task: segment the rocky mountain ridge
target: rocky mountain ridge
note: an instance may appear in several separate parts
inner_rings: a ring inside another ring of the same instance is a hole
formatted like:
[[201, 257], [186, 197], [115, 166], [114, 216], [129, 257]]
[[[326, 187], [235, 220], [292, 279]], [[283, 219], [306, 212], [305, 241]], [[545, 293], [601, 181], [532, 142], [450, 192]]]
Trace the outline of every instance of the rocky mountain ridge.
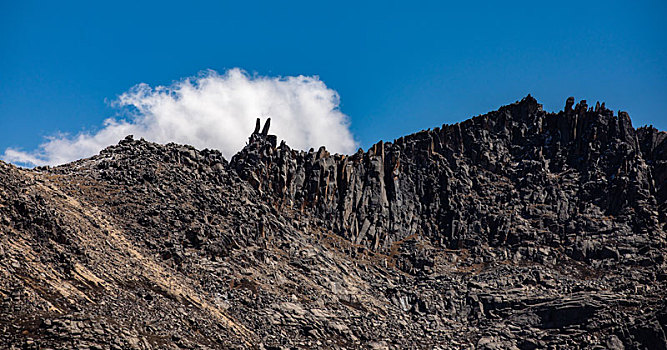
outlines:
[[667, 133], [648, 127], [634, 129], [627, 113], [615, 113], [598, 104], [593, 108], [569, 98], [562, 112], [548, 113], [531, 96], [481, 116], [375, 145], [350, 156], [329, 154], [325, 148], [305, 152], [291, 149], [258, 124], [246, 147], [227, 162], [219, 152], [174, 144], [160, 145], [129, 137], [94, 157], [57, 167], [25, 170], [0, 162], [0, 343], [10, 348], [313, 348], [563, 348], [661, 349], [667, 346], [666, 266], [667, 196]]
[[[448, 125], [400, 138], [393, 143], [378, 142], [367, 152], [360, 151], [352, 156], [331, 155], [322, 147], [316, 152], [293, 151], [284, 143], [277, 147], [274, 140], [257, 137], [231, 161], [232, 167], [257, 189], [275, 194], [283, 204], [304, 209], [321, 219], [334, 232], [373, 251], [389, 251], [393, 243], [412, 235], [423, 237], [439, 248], [460, 249], [485, 244], [493, 246], [511, 246], [527, 241], [564, 247], [590, 233], [608, 232], [608, 224], [582, 222], [572, 225], [572, 220], [589, 221], [593, 218], [626, 226], [624, 236], [629, 232], [642, 232], [646, 245], [655, 234], [664, 239], [667, 205], [667, 151], [666, 134], [649, 127], [635, 131], [627, 114], [620, 111], [617, 118], [604, 105], [589, 109], [584, 100], [572, 108], [574, 100], [568, 99], [565, 110], [557, 114], [545, 113], [536, 100], [529, 96], [520, 102], [458, 124]], [[571, 256], [582, 253], [574, 247]]]

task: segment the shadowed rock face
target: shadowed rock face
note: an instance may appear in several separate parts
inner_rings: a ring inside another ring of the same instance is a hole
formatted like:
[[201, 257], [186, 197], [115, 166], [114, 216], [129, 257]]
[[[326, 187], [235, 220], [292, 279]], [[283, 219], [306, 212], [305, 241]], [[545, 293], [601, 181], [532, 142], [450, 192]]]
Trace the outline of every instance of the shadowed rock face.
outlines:
[[571, 248], [571, 255], [586, 259], [576, 247], [576, 241], [605, 232], [605, 238], [617, 240], [616, 247], [639, 240], [647, 244], [655, 237], [664, 240], [667, 172], [665, 133], [651, 128], [634, 129], [627, 114], [621, 111], [617, 117], [599, 104], [591, 110], [583, 100], [572, 109], [573, 99], [569, 98], [565, 110], [557, 114], [544, 112], [536, 100], [529, 96], [517, 103], [455, 125], [448, 125], [400, 138], [392, 143], [378, 143], [365, 153], [361, 151], [351, 156], [331, 155], [322, 147], [316, 152], [292, 151], [284, 143], [278, 147], [261, 139], [252, 139], [249, 145], [232, 159], [231, 166], [257, 189], [275, 195], [282, 205], [309, 212], [337, 234], [374, 251], [388, 252], [393, 244], [415, 235], [422, 237], [438, 248], [469, 248], [485, 244], [493, 246], [513, 246], [530, 242]]
[[0, 162], [0, 344], [8, 348], [160, 349], [165, 348], [450, 348], [515, 349], [600, 347], [614, 349], [662, 349], [667, 347], [666, 265], [667, 193], [667, 134], [650, 127], [634, 129], [626, 112], [614, 113], [598, 103], [592, 108], [570, 97], [560, 113], [546, 113], [530, 95], [521, 101], [467, 121], [420, 132], [347, 156], [330, 154], [325, 150], [293, 151], [258, 121], [246, 147], [228, 162], [218, 152], [174, 144], [160, 145], [129, 137], [94, 157], [54, 168], [20, 169]]

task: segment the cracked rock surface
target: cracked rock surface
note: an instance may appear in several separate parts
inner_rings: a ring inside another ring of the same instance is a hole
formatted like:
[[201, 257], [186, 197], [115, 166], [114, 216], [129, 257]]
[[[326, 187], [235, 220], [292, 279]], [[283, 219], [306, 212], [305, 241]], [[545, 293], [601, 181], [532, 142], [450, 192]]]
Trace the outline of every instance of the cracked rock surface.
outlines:
[[484, 115], [378, 144], [352, 155], [333, 155], [325, 150], [294, 151], [258, 124], [246, 147], [228, 161], [218, 151], [173, 144], [161, 145], [128, 137], [91, 158], [52, 168], [22, 169], [0, 161], [0, 347], [11, 349], [90, 349], [357, 348], [380, 349], [430, 348], [453, 349], [667, 349], [667, 245], [667, 133], [646, 126], [635, 130], [628, 115], [569, 99], [563, 111], [549, 114], [530, 96]]

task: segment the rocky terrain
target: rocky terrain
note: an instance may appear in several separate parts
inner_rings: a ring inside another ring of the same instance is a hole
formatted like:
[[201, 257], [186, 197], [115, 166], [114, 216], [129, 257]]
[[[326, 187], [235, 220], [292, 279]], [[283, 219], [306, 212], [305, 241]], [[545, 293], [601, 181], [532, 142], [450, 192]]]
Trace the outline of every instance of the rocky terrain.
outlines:
[[212, 349], [235, 348], [284, 349], [335, 348], [406, 349], [416, 348], [469, 349], [667, 349], [667, 134], [650, 127], [634, 128], [628, 114], [568, 99], [563, 111], [549, 114], [531, 97], [478, 117], [377, 144], [352, 155], [332, 155], [324, 149], [305, 151], [292, 150], [259, 124], [245, 148], [228, 161], [218, 151], [173, 144], [161, 145], [128, 137], [94, 157], [51, 168], [22, 169], [0, 161], [0, 347], [10, 349]]

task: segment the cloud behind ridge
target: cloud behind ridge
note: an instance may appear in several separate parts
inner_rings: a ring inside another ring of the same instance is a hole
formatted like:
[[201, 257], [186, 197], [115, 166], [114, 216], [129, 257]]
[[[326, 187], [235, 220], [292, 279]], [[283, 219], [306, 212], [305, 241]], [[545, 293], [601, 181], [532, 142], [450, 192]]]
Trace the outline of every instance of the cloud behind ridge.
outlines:
[[59, 134], [50, 137], [34, 151], [22, 151], [8, 147], [3, 156], [3, 160], [24, 165], [55, 165], [94, 155], [105, 147], [116, 143], [129, 134], [159, 143], [175, 142], [193, 145], [198, 148], [219, 149], [227, 159], [242, 148], [255, 125], [255, 119], [271, 117], [271, 133], [286, 141], [292, 148], [303, 149], [325, 145], [330, 151], [340, 153], [353, 153], [357, 145], [349, 129], [349, 118], [339, 110], [339, 97], [337, 92], [329, 88], [316, 76], [301, 76], [278, 77], [252, 76], [237, 67], [221, 75], [213, 71], [206, 71], [198, 76], [185, 79], [168, 86], [151, 87], [140, 83], [122, 95], [112, 104], [127, 112], [126, 118], [108, 118], [98, 131], [74, 136]]

